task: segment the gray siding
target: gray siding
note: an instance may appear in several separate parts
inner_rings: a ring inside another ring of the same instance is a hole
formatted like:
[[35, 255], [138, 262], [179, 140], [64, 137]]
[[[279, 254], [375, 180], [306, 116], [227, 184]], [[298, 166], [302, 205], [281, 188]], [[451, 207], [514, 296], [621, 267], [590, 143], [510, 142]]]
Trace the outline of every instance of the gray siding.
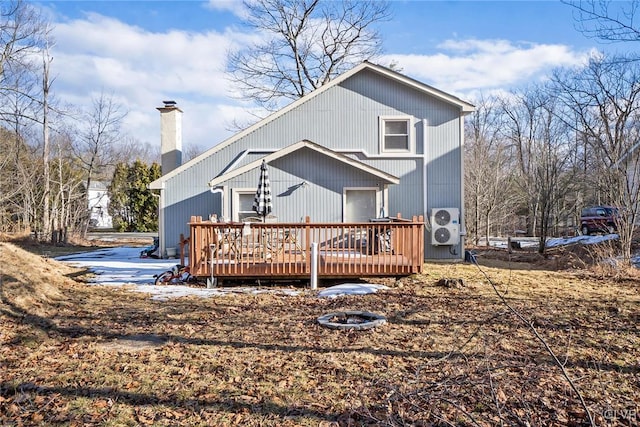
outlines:
[[[207, 216], [214, 212], [220, 213], [220, 196], [210, 192], [207, 182], [220, 175], [233, 163], [243, 165], [263, 156], [266, 151], [279, 149], [305, 139], [357, 158], [361, 161], [400, 178], [400, 185], [389, 185], [388, 215], [400, 213], [405, 217], [424, 215], [426, 220], [432, 207], [462, 207], [461, 180], [460, 112], [458, 108], [368, 70], [364, 70], [341, 83], [310, 99], [289, 112], [269, 121], [246, 136], [218, 150], [167, 181], [165, 187], [165, 216], [166, 246], [175, 246], [181, 233], [188, 235], [187, 223], [191, 215]], [[313, 221], [342, 221], [342, 188], [346, 186], [370, 186], [379, 184], [369, 175], [339, 162], [331, 162], [303, 151], [270, 163], [275, 208], [279, 221], [298, 221], [305, 215], [310, 215]], [[415, 117], [416, 154], [409, 156], [384, 157], [379, 152], [378, 120], [381, 115], [409, 115]], [[430, 235], [426, 232], [425, 251], [427, 258], [461, 258], [450, 253], [448, 248], [438, 248], [430, 246]], [[229, 188], [256, 186], [258, 171], [253, 171], [228, 182]], [[287, 193], [288, 188], [305, 180], [310, 187]], [[427, 189], [423, 188], [425, 162], [427, 166]], [[426, 121], [426, 135], [422, 132]]]
[[[431, 210], [435, 208], [459, 208], [462, 216], [461, 164], [462, 148], [458, 146], [452, 146], [451, 141], [459, 140], [459, 129], [456, 133], [451, 127], [442, 126], [438, 128], [431, 128], [428, 136], [427, 153], [426, 157], [427, 161], [427, 214], [425, 218], [430, 219]], [[463, 254], [462, 242], [457, 247], [441, 246], [431, 246], [431, 234], [427, 231], [425, 238], [425, 254], [428, 259], [459, 259]]]
[[[280, 222], [301, 222], [308, 215], [313, 222], [342, 222], [342, 195], [344, 186], [369, 187], [376, 187], [384, 185], [378, 178], [309, 149], [302, 149], [288, 156], [269, 162], [269, 174], [273, 203], [273, 213]], [[256, 187], [259, 177], [259, 170], [252, 170], [227, 181], [226, 184], [231, 188], [251, 188]], [[309, 184], [305, 188], [300, 185], [304, 180]]]

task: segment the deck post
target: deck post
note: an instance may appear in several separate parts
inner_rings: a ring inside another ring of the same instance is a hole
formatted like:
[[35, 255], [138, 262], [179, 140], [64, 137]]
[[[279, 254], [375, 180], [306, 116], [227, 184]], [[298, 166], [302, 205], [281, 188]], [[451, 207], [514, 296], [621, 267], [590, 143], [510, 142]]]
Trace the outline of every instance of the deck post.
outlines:
[[304, 250], [309, 256], [306, 261], [306, 270], [309, 271], [311, 267], [309, 258], [311, 257], [310, 249], [311, 247], [311, 235], [310, 220], [310, 216], [306, 215], [308, 216], [305, 216], [305, 225], [306, 223], [305, 229]]
[[190, 216], [190, 237], [191, 241], [189, 247], [188, 246], [189, 253], [188, 257], [189, 261], [189, 265], [191, 273], [197, 275], [198, 273], [196, 265], [196, 247], [200, 245], [198, 238], [200, 228], [193, 225], [196, 220], [196, 216]]
[[310, 251], [311, 274], [310, 285], [312, 290], [317, 290], [318, 278], [318, 243], [312, 241]]
[[180, 236], [180, 244], [179, 242], [180, 250], [180, 263], [181, 265], [185, 265], [185, 258], [184, 247], [189, 244], [189, 238], [185, 238], [183, 233], [181, 233]]

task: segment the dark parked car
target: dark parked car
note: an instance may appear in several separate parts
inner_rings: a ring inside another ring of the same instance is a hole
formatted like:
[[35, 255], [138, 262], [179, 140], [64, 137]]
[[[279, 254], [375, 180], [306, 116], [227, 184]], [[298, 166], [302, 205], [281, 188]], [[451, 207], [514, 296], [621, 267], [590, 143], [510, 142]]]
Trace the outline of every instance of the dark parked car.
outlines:
[[619, 215], [617, 208], [610, 206], [595, 206], [584, 208], [581, 213], [581, 231], [583, 235], [588, 235], [595, 232], [614, 233], [617, 229], [617, 219]]

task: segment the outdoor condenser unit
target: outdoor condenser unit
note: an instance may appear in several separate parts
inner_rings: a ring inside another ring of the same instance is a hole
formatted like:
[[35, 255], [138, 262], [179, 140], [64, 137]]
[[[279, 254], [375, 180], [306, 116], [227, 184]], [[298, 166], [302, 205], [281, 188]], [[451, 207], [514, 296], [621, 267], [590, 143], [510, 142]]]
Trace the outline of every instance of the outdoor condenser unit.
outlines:
[[433, 208], [431, 212], [431, 235], [432, 245], [436, 246], [453, 245], [458, 244], [460, 240], [459, 225], [459, 208]]

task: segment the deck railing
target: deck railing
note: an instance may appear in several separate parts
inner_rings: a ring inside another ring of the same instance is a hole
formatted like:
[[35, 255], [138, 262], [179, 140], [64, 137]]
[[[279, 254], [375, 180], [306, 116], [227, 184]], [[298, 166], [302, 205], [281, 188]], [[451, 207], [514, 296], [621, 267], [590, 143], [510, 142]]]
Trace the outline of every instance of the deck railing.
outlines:
[[201, 217], [192, 217], [190, 222], [189, 253], [189, 262], [192, 274], [202, 277], [209, 276], [220, 278], [252, 278], [269, 277], [274, 278], [309, 277], [311, 270], [311, 245], [316, 242], [318, 277], [327, 278], [369, 276], [401, 276], [421, 272], [424, 260], [424, 224], [422, 216], [409, 220], [398, 217], [361, 223], [311, 223], [308, 218], [305, 223], [226, 223], [203, 221]]

